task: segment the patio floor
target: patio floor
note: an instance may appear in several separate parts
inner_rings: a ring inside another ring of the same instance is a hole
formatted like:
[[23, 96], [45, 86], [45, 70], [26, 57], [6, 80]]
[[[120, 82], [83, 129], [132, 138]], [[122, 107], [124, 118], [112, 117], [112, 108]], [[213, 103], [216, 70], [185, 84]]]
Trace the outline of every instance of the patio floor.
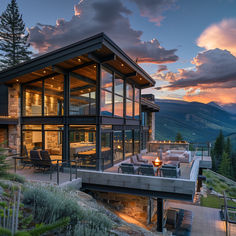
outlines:
[[[181, 173], [180, 178], [183, 179], [189, 179], [190, 177], [191, 167], [192, 163], [191, 162], [189, 163], [180, 163], [180, 167]], [[121, 163], [121, 162], [116, 164], [110, 168], [106, 169], [105, 172], [109, 172], [118, 173], [118, 168]], [[143, 159], [147, 159], [149, 164], [151, 164], [156, 158], [157, 157], [149, 156], [144, 156]], [[130, 163], [130, 160], [129, 159], [124, 161], [126, 163]]]

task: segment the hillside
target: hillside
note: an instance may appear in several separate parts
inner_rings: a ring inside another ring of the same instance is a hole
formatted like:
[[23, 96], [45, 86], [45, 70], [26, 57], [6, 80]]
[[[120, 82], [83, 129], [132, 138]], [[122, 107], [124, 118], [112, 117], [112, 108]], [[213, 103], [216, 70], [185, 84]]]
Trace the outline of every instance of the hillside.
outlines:
[[[195, 102], [190, 102], [170, 100], [164, 100], [156, 99], [156, 103], [160, 106], [160, 112], [156, 113], [156, 139], [167, 140], [174, 140], [177, 132], [181, 133], [185, 140], [192, 142], [206, 142], [214, 140], [218, 134], [221, 129], [224, 135], [228, 135], [236, 132], [236, 115], [229, 113], [218, 107], [211, 104], [206, 104]], [[236, 139], [236, 135], [232, 139], [232, 143]]]

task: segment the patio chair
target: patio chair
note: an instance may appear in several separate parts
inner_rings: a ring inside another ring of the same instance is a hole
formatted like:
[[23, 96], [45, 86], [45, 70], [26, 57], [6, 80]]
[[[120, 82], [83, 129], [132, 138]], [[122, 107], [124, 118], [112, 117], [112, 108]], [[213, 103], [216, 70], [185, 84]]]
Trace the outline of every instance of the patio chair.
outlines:
[[25, 145], [23, 145], [22, 148], [22, 155], [23, 159], [21, 161], [22, 165], [23, 163], [23, 168], [21, 169], [24, 169], [26, 165], [27, 166], [32, 167], [32, 164], [29, 157], [27, 149]]
[[160, 168], [160, 172], [162, 177], [177, 178], [180, 176], [180, 169], [173, 165], [164, 165]]
[[133, 165], [140, 166], [142, 163], [143, 165], [143, 162], [139, 162], [137, 158], [137, 155], [134, 155], [130, 157], [130, 161]]
[[136, 170], [133, 164], [129, 163], [121, 163], [119, 167], [118, 168], [118, 173], [120, 173], [120, 169], [122, 173], [125, 174], [136, 174]]
[[137, 154], [137, 158], [138, 162], [148, 163], [148, 160], [147, 159], [143, 159], [141, 154], [139, 154], [141, 153]]
[[[56, 161], [52, 161], [48, 152], [49, 151], [43, 150], [40, 151], [41, 161], [41, 169], [42, 167], [45, 171], [46, 167], [47, 169], [51, 169], [49, 170], [51, 171], [57, 167], [57, 165]], [[60, 165], [61, 167], [61, 162]]]
[[39, 151], [35, 150], [31, 150], [30, 153], [30, 160], [33, 166], [33, 167], [38, 168], [42, 167], [41, 166], [41, 160], [40, 156]]
[[138, 172], [139, 174], [144, 175], [151, 176], [155, 176], [155, 172], [153, 166], [154, 165], [148, 164], [143, 164], [139, 167]]

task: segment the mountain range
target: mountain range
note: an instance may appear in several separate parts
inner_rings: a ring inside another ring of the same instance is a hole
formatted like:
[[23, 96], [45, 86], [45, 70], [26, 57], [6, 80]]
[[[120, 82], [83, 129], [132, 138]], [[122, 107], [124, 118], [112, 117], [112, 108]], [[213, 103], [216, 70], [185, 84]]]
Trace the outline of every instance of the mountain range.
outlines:
[[177, 132], [181, 133], [184, 139], [190, 142], [212, 142], [216, 139], [221, 129], [225, 136], [229, 136], [232, 140], [232, 143], [236, 143], [236, 113], [226, 111], [225, 107], [224, 107], [212, 102], [207, 104], [196, 102], [189, 102], [176, 100], [156, 99], [155, 101], [160, 107], [160, 112], [156, 112], [156, 127], [155, 134], [157, 140], [174, 140]]

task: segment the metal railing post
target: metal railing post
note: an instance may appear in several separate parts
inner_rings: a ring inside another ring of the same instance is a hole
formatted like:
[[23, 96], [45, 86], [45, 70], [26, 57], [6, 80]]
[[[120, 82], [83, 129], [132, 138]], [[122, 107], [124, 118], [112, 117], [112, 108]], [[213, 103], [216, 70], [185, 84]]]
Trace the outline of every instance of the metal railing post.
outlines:
[[75, 178], [77, 179], [78, 178], [77, 167], [77, 159], [76, 162], [76, 173]]
[[72, 174], [71, 161], [68, 161], [70, 166], [70, 181], [72, 181]]
[[14, 158], [14, 170], [16, 174], [16, 164], [17, 166], [16, 158]]
[[57, 160], [57, 183], [59, 186], [59, 160]]
[[202, 146], [202, 161], [203, 159], [203, 154], [204, 148]]

